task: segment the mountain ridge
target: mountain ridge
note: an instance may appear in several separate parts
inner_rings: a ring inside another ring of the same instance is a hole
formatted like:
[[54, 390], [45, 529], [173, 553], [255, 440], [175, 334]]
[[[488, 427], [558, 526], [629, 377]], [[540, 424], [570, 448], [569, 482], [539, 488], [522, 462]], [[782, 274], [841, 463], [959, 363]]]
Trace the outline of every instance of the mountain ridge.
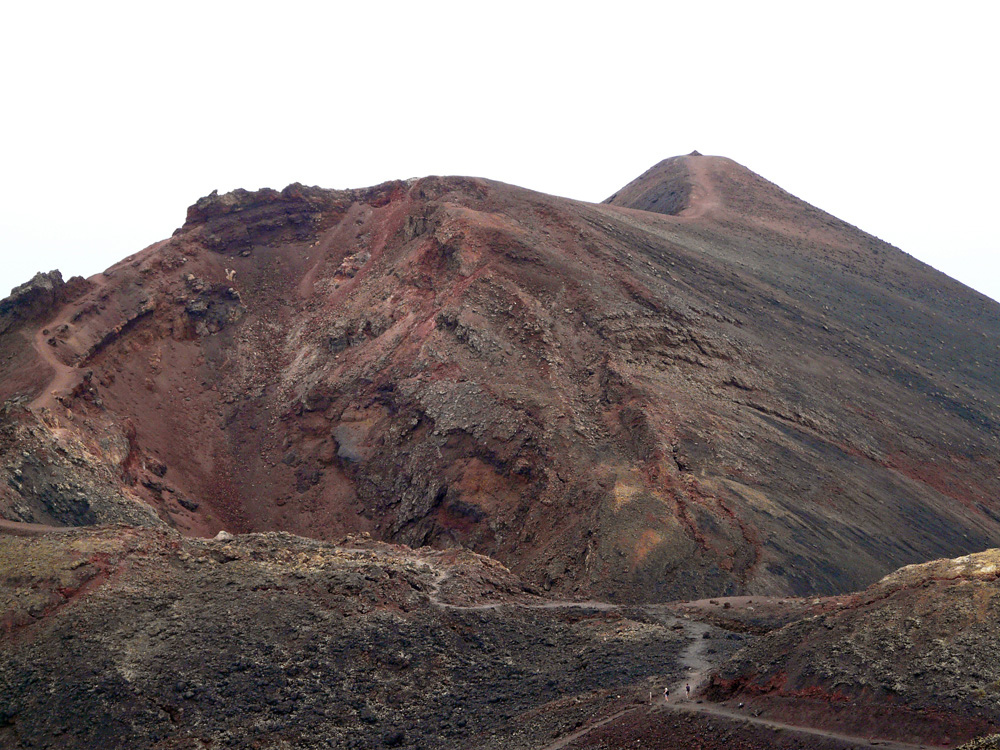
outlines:
[[[802, 203], [729, 159], [688, 155], [659, 163], [630, 185], [687, 191], [671, 215], [635, 209], [625, 187], [604, 205], [570, 201], [479, 178], [431, 177], [343, 192], [303, 186], [206, 196], [193, 205], [178, 232], [92, 278], [77, 298], [56, 304], [37, 329], [30, 321], [4, 333], [3, 396], [28, 398], [37, 433], [56, 445], [71, 432], [99, 457], [105, 444], [122, 446], [107, 467], [106, 496], [155, 508], [162, 522], [192, 534], [279, 529], [323, 537], [365, 531], [397, 543], [468, 546], [497, 557], [536, 584], [562, 591], [641, 600], [741, 593], [836, 593], [862, 587], [899, 565], [1000, 543], [995, 464], [998, 377], [990, 332], [1000, 328], [1000, 308], [883, 242]], [[66, 523], [66, 477], [33, 494], [4, 485], [0, 514], [12, 521]], [[39, 388], [45, 365], [68, 377], [52, 395]], [[22, 460], [8, 451], [6, 474], [24, 470]], [[667, 185], [643, 180], [672, 169]]]

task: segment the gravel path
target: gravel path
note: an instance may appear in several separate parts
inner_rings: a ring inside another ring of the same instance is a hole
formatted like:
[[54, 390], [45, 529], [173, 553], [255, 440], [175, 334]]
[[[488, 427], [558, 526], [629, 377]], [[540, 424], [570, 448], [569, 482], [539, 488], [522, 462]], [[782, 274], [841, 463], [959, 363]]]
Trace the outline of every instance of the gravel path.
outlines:
[[[927, 750], [930, 746], [904, 743], [845, 734], [827, 730], [756, 717], [744, 712], [712, 703], [699, 702], [688, 697], [697, 693], [707, 680], [712, 667], [707, 651], [710, 640], [704, 636], [712, 631], [712, 626], [672, 614], [664, 605], [648, 605], [643, 609], [672, 629], [682, 628], [688, 642], [679, 656], [680, 663], [686, 672], [684, 678], [670, 685], [670, 699], [666, 700], [662, 694], [654, 696], [653, 706], [637, 705], [617, 711], [538, 749], [541, 750], [560, 750], [597, 729], [635, 711], [669, 711], [700, 714], [729, 719], [774, 730], [792, 733], [807, 737], [819, 737], [847, 742], [859, 748], [877, 748], [881, 750]], [[437, 606], [462, 610], [481, 610], [511, 607], [546, 609], [579, 607], [604, 611], [618, 609], [619, 605], [594, 601], [553, 601], [540, 604], [518, 603], [492, 603], [464, 606], [448, 604], [435, 598], [446, 577], [440, 576], [431, 595], [431, 601]]]

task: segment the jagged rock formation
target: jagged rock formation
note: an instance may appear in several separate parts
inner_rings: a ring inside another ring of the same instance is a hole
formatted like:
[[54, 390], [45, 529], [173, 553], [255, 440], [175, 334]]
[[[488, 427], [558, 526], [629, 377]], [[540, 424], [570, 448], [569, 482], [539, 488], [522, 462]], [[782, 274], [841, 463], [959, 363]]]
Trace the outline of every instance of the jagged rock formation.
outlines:
[[0, 301], [0, 334], [5, 333], [20, 322], [29, 322], [49, 313], [54, 306], [62, 302], [70, 302], [89, 288], [89, 282], [80, 277], [75, 277], [66, 283], [58, 269], [47, 273], [39, 272], [29, 281], [13, 289], [8, 297]]
[[716, 700], [741, 700], [769, 715], [807, 717], [811, 722], [861, 734], [877, 726], [881, 736], [916, 742], [931, 741], [944, 745], [1000, 729], [998, 689], [1000, 675], [994, 652], [1000, 635], [1000, 550], [992, 549], [974, 555], [910, 566], [894, 572], [835, 610], [812, 616], [770, 633], [739, 652], [714, 677], [709, 693]]
[[[464, 545], [494, 557], [542, 587], [636, 601], [735, 593], [829, 593], [853, 590], [904, 564], [1000, 544], [997, 423], [999, 306], [884, 243], [802, 202], [729, 160], [693, 155], [663, 162], [602, 206], [571, 201], [481, 179], [432, 177], [345, 192], [302, 187], [207, 196], [193, 205], [181, 230], [90, 280], [88, 288], [0, 331], [0, 397], [22, 399], [68, 446], [73, 440], [97, 457], [112, 443], [122, 448], [107, 460], [107, 495], [146, 501], [163, 522], [189, 534], [280, 529], [321, 538], [362, 531], [409, 545]], [[49, 513], [13, 474], [18, 459], [9, 446], [0, 463], [0, 515], [19, 522], [76, 523], [80, 518]]]

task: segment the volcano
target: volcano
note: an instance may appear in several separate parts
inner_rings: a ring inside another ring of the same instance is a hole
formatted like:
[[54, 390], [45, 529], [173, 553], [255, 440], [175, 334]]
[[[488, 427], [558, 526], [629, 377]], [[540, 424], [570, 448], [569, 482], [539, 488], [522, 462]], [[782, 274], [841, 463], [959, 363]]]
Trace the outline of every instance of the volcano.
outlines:
[[208, 195], [192, 205], [180, 230], [88, 280], [42, 273], [0, 304], [0, 475], [0, 514], [6, 531], [116, 523], [174, 529], [186, 537], [281, 530], [323, 541], [355, 533], [410, 547], [467, 548], [499, 560], [538, 590], [632, 602], [742, 594], [836, 594], [862, 588], [903, 565], [1000, 546], [998, 435], [1000, 306], [892, 246], [807, 204], [729, 159], [696, 154], [664, 160], [600, 205], [560, 198], [480, 178], [430, 177], [353, 190], [291, 187]]

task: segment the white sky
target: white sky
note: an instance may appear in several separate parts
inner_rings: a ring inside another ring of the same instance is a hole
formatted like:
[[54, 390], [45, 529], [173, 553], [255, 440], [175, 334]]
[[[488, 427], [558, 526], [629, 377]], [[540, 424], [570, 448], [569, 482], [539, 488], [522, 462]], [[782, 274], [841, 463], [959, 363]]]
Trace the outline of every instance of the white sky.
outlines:
[[872, 233], [1000, 300], [1000, 239], [998, 233], [1000, 5], [990, 2], [713, 3], [455, 2], [78, 2], [6, 2], [0, 9], [0, 297], [41, 269], [89, 276], [170, 233], [183, 222], [187, 205], [214, 189], [281, 187], [294, 181], [334, 188], [361, 187], [389, 179], [436, 174], [475, 174], [578, 199], [600, 201], [662, 158], [692, 151], [729, 156], [810, 202]]

